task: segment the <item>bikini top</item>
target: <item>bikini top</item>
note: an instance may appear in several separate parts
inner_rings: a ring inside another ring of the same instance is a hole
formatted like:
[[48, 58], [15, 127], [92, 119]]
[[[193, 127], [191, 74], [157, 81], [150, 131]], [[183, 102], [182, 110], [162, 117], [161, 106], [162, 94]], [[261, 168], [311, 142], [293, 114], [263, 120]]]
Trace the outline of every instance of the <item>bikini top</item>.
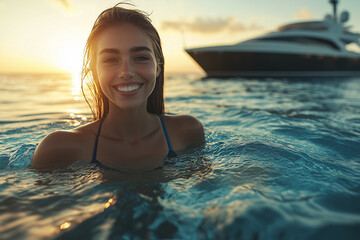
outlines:
[[[94, 147], [91, 164], [92, 163], [94, 163], [98, 166], [106, 170], [118, 170], [106, 166], [96, 159], [98, 144], [99, 138], [101, 131], [102, 126], [105, 118], [101, 118], [100, 122], [94, 146]], [[163, 121], [160, 115], [157, 116], [159, 117], [162, 127], [167, 143], [169, 150], [167, 157], [168, 158], [176, 157], [177, 155], [176, 153], [172, 148], [167, 132]]]

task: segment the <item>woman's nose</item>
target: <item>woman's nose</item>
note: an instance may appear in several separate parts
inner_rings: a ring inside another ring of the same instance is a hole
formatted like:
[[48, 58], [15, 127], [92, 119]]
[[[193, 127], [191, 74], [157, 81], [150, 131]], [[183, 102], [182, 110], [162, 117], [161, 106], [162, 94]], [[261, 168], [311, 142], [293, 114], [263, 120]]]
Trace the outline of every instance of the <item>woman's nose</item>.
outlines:
[[128, 59], [122, 61], [120, 66], [119, 71], [118, 77], [125, 80], [128, 80], [135, 76], [134, 69], [132, 68], [130, 60], [126, 60]]
[[129, 60], [123, 60], [120, 66], [119, 71], [118, 77], [122, 79], [126, 80], [130, 79], [135, 76], [135, 75], [134, 71]]
[[128, 71], [126, 72], [122, 72], [117, 76], [121, 79], [128, 80], [135, 76], [135, 73]]

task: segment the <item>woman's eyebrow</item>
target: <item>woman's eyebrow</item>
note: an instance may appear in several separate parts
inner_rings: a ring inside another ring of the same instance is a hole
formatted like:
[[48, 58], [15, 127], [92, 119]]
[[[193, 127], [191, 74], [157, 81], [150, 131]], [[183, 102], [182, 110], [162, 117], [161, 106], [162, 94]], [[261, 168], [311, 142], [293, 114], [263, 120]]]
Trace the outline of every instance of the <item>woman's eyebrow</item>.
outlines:
[[99, 55], [107, 53], [114, 54], [118, 54], [121, 52], [117, 49], [113, 48], [105, 48], [107, 49], [102, 49], [99, 53]]
[[136, 52], [143, 51], [147, 51], [151, 52], [151, 49], [145, 46], [141, 46], [137, 47], [134, 47], [130, 49], [130, 52]]
[[[131, 53], [143, 51], [147, 51], [152, 52], [152, 51], [149, 47], [143, 46], [137, 46], [139, 47], [134, 47], [130, 49], [130, 51]], [[106, 53], [115, 54], [120, 54], [120, 51], [118, 49], [114, 48], [108, 48], [101, 50], [99, 53], [99, 55]]]

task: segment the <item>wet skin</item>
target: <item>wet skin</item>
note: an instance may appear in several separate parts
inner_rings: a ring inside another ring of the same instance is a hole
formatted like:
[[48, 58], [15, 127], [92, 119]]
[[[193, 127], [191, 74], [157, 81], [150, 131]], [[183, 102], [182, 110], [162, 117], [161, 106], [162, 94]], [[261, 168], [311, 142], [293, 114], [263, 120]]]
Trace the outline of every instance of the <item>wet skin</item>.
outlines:
[[[147, 100], [154, 88], [156, 81], [156, 77], [161, 73], [154, 52], [150, 38], [139, 28], [131, 24], [120, 24], [109, 28], [102, 32], [96, 44], [96, 72], [103, 92], [109, 100], [109, 113], [104, 121], [98, 145], [97, 159], [104, 165], [125, 171], [147, 171], [161, 166], [168, 153], [168, 147], [159, 117], [146, 111]], [[99, 120], [69, 131], [59, 131], [49, 134], [38, 146], [33, 156], [31, 166], [37, 168], [46, 168], [58, 166], [66, 166], [78, 160], [84, 160], [91, 161], [96, 134], [98, 130]], [[204, 144], [204, 134], [202, 124], [195, 118], [188, 115], [180, 115], [172, 116], [162, 115], [174, 151], [179, 152]]]

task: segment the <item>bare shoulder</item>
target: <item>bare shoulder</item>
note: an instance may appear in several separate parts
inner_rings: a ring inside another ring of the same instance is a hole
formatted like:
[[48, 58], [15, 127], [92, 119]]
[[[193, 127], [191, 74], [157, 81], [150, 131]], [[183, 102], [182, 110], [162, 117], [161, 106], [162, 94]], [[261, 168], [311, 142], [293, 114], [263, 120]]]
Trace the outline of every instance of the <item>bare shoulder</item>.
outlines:
[[49, 168], [59, 166], [66, 166], [78, 160], [87, 160], [88, 156], [88, 152], [91, 145], [95, 136], [93, 132], [92, 127], [93, 123], [68, 131], [59, 131], [53, 132], [49, 134], [40, 142], [35, 151], [33, 155], [31, 163], [31, 167], [38, 168]]
[[166, 115], [163, 116], [166, 127], [170, 136], [170, 139], [173, 144], [175, 149], [182, 150], [202, 145], [205, 141], [204, 130], [201, 122], [196, 118], [190, 115]]

